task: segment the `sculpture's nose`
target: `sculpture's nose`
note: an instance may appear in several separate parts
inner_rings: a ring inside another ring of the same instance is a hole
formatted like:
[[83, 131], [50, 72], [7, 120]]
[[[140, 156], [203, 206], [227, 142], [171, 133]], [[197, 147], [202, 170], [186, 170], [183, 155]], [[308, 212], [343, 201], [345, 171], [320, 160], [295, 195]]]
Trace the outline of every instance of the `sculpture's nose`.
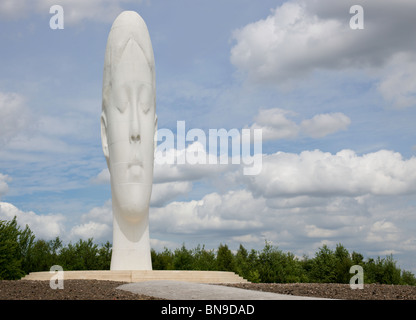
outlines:
[[139, 142], [140, 140], [140, 134], [132, 134], [130, 138], [130, 142]]
[[131, 123], [130, 132], [130, 143], [133, 143], [140, 142], [141, 138], [140, 131], [140, 126], [139, 121], [137, 115], [134, 115]]

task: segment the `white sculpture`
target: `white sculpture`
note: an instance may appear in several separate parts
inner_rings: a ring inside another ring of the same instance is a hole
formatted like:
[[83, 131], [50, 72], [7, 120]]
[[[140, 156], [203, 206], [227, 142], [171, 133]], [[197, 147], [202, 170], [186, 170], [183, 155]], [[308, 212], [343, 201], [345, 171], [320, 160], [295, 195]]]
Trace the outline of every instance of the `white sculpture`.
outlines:
[[108, 37], [104, 63], [101, 126], [102, 147], [110, 173], [111, 179], [113, 218], [113, 243], [111, 265], [111, 270], [152, 270], [149, 234], [149, 204], [152, 190], [155, 137], [157, 130], [157, 119], [156, 112], [154, 55], [148, 30], [144, 20], [134, 11], [124, 11], [116, 19], [113, 24]]

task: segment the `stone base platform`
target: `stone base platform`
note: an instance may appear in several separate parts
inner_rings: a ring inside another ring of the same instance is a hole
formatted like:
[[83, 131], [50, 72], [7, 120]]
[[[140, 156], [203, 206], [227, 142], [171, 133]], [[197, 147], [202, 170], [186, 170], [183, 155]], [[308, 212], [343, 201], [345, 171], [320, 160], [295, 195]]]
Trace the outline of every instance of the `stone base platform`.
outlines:
[[[168, 270], [95, 270], [90, 271], [64, 271], [63, 280], [104, 280], [130, 282], [137, 282], [163, 280], [179, 281], [199, 283], [207, 283], [211, 284], [222, 283], [247, 283], [247, 280], [232, 272], [220, 271], [190, 271]], [[46, 271], [44, 272], [31, 272], [20, 280], [50, 280], [56, 273]]]

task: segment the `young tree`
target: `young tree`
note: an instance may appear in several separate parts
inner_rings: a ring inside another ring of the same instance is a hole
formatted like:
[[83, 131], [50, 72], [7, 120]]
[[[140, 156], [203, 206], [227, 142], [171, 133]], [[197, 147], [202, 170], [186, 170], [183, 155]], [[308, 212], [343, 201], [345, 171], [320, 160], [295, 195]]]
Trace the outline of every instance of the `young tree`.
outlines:
[[234, 256], [228, 247], [229, 246], [220, 244], [220, 245], [217, 252], [217, 270], [224, 271], [230, 271], [234, 272], [235, 271], [235, 267]]
[[411, 285], [416, 286], [416, 280], [415, 276], [412, 272], [403, 270], [402, 272], [401, 279], [401, 284], [404, 285]]
[[35, 236], [27, 225], [23, 231], [17, 224], [16, 216], [10, 221], [0, 221], [0, 279], [16, 279], [20, 278], [26, 274], [25, 270], [26, 266], [29, 262], [29, 255], [32, 249]]
[[98, 261], [97, 266], [97, 270], [109, 270], [110, 268], [111, 262], [112, 248], [112, 244], [108, 241], [102, 245], [98, 251], [98, 258], [97, 256]]
[[336, 263], [337, 261], [334, 253], [325, 243], [322, 248], [320, 248], [312, 262], [312, 266], [310, 272], [309, 277], [313, 282], [332, 283], [336, 283]]
[[159, 253], [158, 253], [153, 249], [151, 250], [152, 260], [152, 268], [155, 270], [170, 270], [174, 269], [174, 253], [172, 253], [172, 251], [167, 248], [165, 248], [163, 252]]
[[244, 278], [247, 279], [249, 275], [250, 269], [250, 267], [248, 261], [248, 252], [241, 243], [239, 247], [235, 256], [236, 270], [237, 273]]
[[16, 217], [14, 217], [12, 221], [0, 221], [0, 279], [6, 279], [11, 280], [20, 278], [24, 276], [24, 272], [22, 268], [22, 259], [19, 244], [20, 229], [17, 225]]
[[96, 270], [98, 267], [98, 245], [93, 243], [93, 239], [89, 238], [86, 242], [81, 239], [75, 244], [75, 251], [78, 258], [77, 260], [79, 264], [79, 268], [76, 270]]
[[24, 267], [26, 273], [42, 271], [48, 271], [51, 266], [55, 264], [52, 262], [50, 248], [49, 243], [41, 239], [36, 241], [35, 241], [27, 257], [26, 256], [26, 261]]
[[216, 270], [217, 265], [216, 264], [216, 259], [215, 255], [214, 250], [206, 250], [204, 245], [202, 248], [199, 244], [193, 251], [192, 249], [193, 261], [193, 265], [192, 269], [195, 270], [200, 270], [211, 271]]
[[22, 268], [25, 273], [25, 274], [31, 272], [26, 267], [28, 263], [30, 258], [30, 254], [34, 243], [35, 237], [35, 236], [28, 226], [27, 224], [25, 228], [22, 232], [19, 228], [20, 235], [19, 233], [19, 237], [18, 239], [19, 247], [19, 253], [22, 259]]
[[336, 247], [334, 255], [335, 255], [336, 260], [335, 275], [337, 284], [338, 283], [349, 283], [350, 277], [351, 279], [351, 275], [349, 272], [350, 269], [353, 264], [352, 260], [347, 249], [339, 243]]
[[364, 259], [363, 255], [354, 251], [353, 251], [351, 255], [351, 257], [353, 265], [361, 265], [361, 267], [364, 263]]
[[98, 258], [98, 245], [93, 243], [93, 239], [91, 238], [86, 241], [80, 239], [74, 246], [70, 242], [66, 247], [62, 248], [60, 256], [61, 265], [64, 270], [95, 270], [99, 267]]
[[175, 250], [174, 255], [173, 265], [175, 270], [192, 270], [193, 262], [193, 258], [192, 253], [191, 251], [186, 249], [185, 244], [183, 244], [181, 248]]
[[383, 272], [382, 283], [387, 284], [392, 284], [396, 285], [400, 284], [401, 280], [401, 269], [396, 266], [396, 262], [393, 258], [393, 255], [391, 254], [384, 259], [382, 264]]
[[267, 240], [264, 249], [259, 253], [258, 260], [258, 269], [261, 282], [270, 283], [279, 282], [283, 282], [284, 278], [284, 255], [277, 247], [273, 246]]
[[282, 280], [282, 282], [292, 283], [307, 282], [307, 277], [305, 271], [304, 271], [302, 262], [297, 258], [295, 256], [293, 253], [287, 252], [285, 256], [284, 257], [284, 270], [283, 272], [284, 276]]

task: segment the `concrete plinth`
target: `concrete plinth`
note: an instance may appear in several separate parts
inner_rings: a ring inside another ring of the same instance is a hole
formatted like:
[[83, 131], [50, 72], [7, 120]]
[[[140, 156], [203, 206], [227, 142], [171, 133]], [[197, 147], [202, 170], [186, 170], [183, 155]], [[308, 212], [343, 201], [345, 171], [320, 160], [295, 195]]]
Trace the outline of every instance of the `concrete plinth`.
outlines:
[[[144, 271], [134, 270], [93, 270], [91, 271], [64, 271], [64, 280], [104, 280], [130, 282], [137, 282], [163, 280], [179, 281], [199, 283], [207, 283], [211, 284], [220, 283], [245, 283], [249, 281], [232, 272], [218, 271], [190, 271], [168, 270], [148, 270]], [[46, 272], [34, 272], [27, 275], [20, 280], [50, 280], [56, 273]]]

